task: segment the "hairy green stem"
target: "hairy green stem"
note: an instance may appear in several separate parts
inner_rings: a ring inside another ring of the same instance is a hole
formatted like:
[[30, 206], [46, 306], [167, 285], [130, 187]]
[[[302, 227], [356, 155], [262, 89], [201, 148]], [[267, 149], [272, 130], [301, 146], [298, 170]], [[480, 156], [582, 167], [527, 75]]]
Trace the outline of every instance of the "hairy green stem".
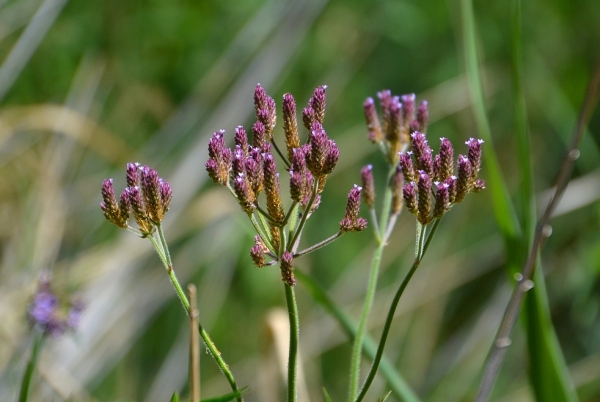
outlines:
[[34, 327], [33, 333], [33, 337], [32, 344], [33, 344], [32, 353], [23, 376], [18, 401], [21, 402], [27, 402], [29, 395], [32, 377], [36, 367], [41, 347], [45, 338], [44, 332]]
[[412, 266], [402, 282], [396, 293], [390, 306], [373, 363], [362, 388], [358, 396], [355, 401], [359, 402], [363, 400], [377, 372], [382, 359], [383, 353], [391, 325], [400, 299], [409, 282], [419, 266], [439, 225], [441, 219], [437, 219], [433, 225], [430, 233], [426, 241], [424, 241], [425, 233], [424, 228], [417, 240], [419, 247], [417, 254]]
[[382, 211], [380, 217], [379, 233], [377, 237], [378, 244], [373, 256], [365, 298], [361, 315], [356, 335], [354, 340], [351, 358], [350, 372], [349, 401], [353, 401], [357, 395], [360, 379], [360, 367], [363, 344], [363, 340], [365, 335], [367, 321], [372, 307], [376, 288], [383, 250], [386, 245], [386, 241], [385, 236], [387, 232], [389, 213], [390, 215], [392, 195], [391, 180], [397, 166], [392, 165], [389, 170], [387, 180], [388, 185], [385, 192]]
[[289, 320], [290, 328], [290, 336], [288, 362], [288, 379], [287, 402], [297, 402], [297, 368], [299, 337], [299, 318], [294, 287], [287, 284], [285, 284], [285, 289]]
[[338, 238], [342, 236], [345, 232], [339, 231], [341, 232], [339, 232], [320, 242], [306, 249], [301, 251], [294, 254], [294, 258], [304, 255], [317, 250], [329, 244]]
[[[153, 237], [149, 237], [165, 265], [166, 270], [177, 295], [184, 308], [186, 315], [190, 316], [190, 303], [177, 278], [174, 271], [167, 243], [160, 223], [157, 227], [161, 244], [159, 245]], [[237, 393], [236, 400], [239, 402], [243, 402], [240, 391], [237, 386], [236, 382], [228, 366], [222, 358], [220, 353], [210, 337], [199, 322], [198, 327], [200, 335], [209, 351], [229, 383], [233, 392]]]

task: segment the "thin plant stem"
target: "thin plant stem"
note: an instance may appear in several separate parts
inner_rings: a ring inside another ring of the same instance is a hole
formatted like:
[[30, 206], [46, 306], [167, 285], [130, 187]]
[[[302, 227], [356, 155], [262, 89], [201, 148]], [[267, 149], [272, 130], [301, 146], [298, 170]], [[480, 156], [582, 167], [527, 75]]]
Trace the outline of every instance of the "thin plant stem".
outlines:
[[286, 156], [282, 153], [277, 144], [274, 140], [275, 139], [271, 138], [270, 142], [273, 146], [280, 157], [286, 166], [286, 168], [289, 168], [291, 165]]
[[518, 316], [526, 292], [531, 289], [533, 284], [531, 280], [533, 276], [541, 247], [544, 240], [547, 235], [547, 225], [567, 186], [575, 161], [579, 155], [579, 147], [586, 127], [600, 95], [600, 61], [596, 66], [592, 77], [588, 85], [586, 96], [572, 139], [570, 147], [562, 163], [556, 182], [554, 194], [538, 223], [536, 228], [534, 240], [525, 263], [506, 309], [490, 352], [486, 360], [480, 385], [475, 401], [482, 402], [488, 401], [497, 378], [510, 342], [510, 337]]
[[[189, 316], [190, 312], [190, 304], [175, 274], [172, 264], [168, 247], [162, 229], [161, 225], [157, 225], [161, 245], [159, 245], [153, 237], [149, 237], [160, 256], [161, 255], [159, 248], [163, 250], [164, 254], [164, 258], [161, 258], [165, 264], [165, 268], [169, 276], [171, 282], [179, 299], [182, 304], [187, 315]], [[198, 330], [203, 340], [211, 355], [219, 367], [229, 383], [231, 388], [234, 393], [237, 393], [236, 400], [239, 402], [244, 402], [233, 375], [210, 337], [198, 321]]]
[[327, 245], [343, 235], [345, 233], [341, 231], [320, 242], [306, 249], [301, 251], [294, 254], [294, 258], [304, 255], [317, 250]]
[[276, 253], [276, 252], [269, 237], [260, 225], [252, 213], [248, 213], [250, 220], [256, 231], [263, 241], [272, 252]]
[[288, 379], [287, 402], [297, 402], [297, 374], [299, 335], [299, 318], [294, 286], [284, 284], [288, 311], [290, 330], [290, 336], [288, 362]]
[[375, 208], [373, 207], [374, 208], [370, 208], [369, 213], [370, 211], [371, 222], [373, 226], [373, 233], [377, 242], [381, 242], [379, 226], [377, 220], [377, 216]]
[[440, 223], [441, 219], [437, 219], [433, 224], [429, 235], [426, 241], [424, 240], [425, 234], [425, 230], [421, 230], [421, 235], [417, 241], [420, 246], [412, 266], [399, 287], [390, 306], [373, 363], [368, 374], [364, 384], [358, 396], [355, 401], [359, 402], [363, 400], [377, 372], [382, 359], [383, 353], [391, 325], [400, 299], [409, 282], [413, 276], [420, 264]]
[[37, 328], [33, 328], [33, 340], [32, 342], [33, 346], [31, 356], [28, 363], [24, 374], [22, 380], [18, 402], [27, 402], [29, 397], [29, 393], [31, 385], [31, 382], [39, 356], [39, 353], [41, 349], [45, 336], [44, 332]]
[[297, 204], [298, 204], [297, 201], [293, 201], [293, 202], [288, 211], [281, 225], [282, 227], [287, 225], [292, 213], [293, 213], [295, 209]]
[[386, 245], [385, 235], [387, 232], [388, 218], [391, 210], [392, 190], [390, 183], [393, 175], [397, 166], [392, 165], [389, 170], [387, 178], [388, 185], [384, 195], [383, 206], [380, 217], [379, 234], [377, 240], [377, 247], [374, 252], [370, 270], [368, 284], [362, 311], [352, 350], [350, 370], [350, 381], [348, 398], [349, 402], [354, 400], [358, 392], [360, 377], [360, 366], [362, 354], [363, 341], [365, 334], [367, 321], [373, 304], [383, 250]]
[[[336, 319], [351, 341], [353, 341], [357, 330], [357, 326], [353, 319], [334, 303], [327, 293], [313, 278], [298, 269], [295, 274], [298, 279], [306, 286], [307, 290], [311, 293], [314, 300]], [[397, 371], [393, 364], [383, 356], [380, 366], [380, 372], [386, 379], [390, 387], [401, 401], [408, 402], [420, 402], [419, 398]], [[363, 343], [363, 355], [367, 358], [372, 359], [375, 357], [377, 346], [372, 338], [366, 333]]]
[[256, 206], [256, 210], [265, 218], [271, 223], [275, 225], [276, 226], [280, 226], [280, 224], [275, 221], [272, 217], [257, 204]]
[[188, 289], [190, 304], [190, 365], [190, 390], [192, 402], [200, 402], [200, 362], [199, 345], [198, 332], [196, 329], [198, 325], [198, 320], [199, 312], [197, 306], [197, 291], [195, 285], [189, 283]]
[[316, 199], [319, 181], [318, 179], [315, 179], [310, 200], [305, 209], [300, 222], [293, 236], [287, 246], [287, 250], [292, 252], [295, 247], [295, 243], [296, 243], [302, 231], [310, 213], [310, 211], [315, 200]]

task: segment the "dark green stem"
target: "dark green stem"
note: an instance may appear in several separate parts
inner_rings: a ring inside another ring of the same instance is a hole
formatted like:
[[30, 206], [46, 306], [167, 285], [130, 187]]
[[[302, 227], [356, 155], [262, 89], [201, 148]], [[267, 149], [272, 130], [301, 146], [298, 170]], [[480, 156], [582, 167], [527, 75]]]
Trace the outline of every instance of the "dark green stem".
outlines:
[[[391, 325], [400, 299], [409, 282], [419, 266], [439, 225], [441, 219], [437, 219], [433, 225], [427, 240], [423, 242], [423, 235], [418, 239], [419, 249], [412, 266], [402, 282], [395, 295], [388, 312], [378, 347], [373, 363], [362, 388], [358, 396], [355, 401], [359, 402], [363, 400], [377, 372], [382, 359], [383, 353]], [[421, 233], [425, 234], [424, 227]]]
[[45, 338], [45, 334], [41, 331], [34, 327], [33, 332], [33, 338], [32, 345], [33, 343], [32, 353], [23, 376], [18, 401], [21, 402], [27, 402], [29, 395], [32, 377], [36, 367], [41, 347]]
[[286, 300], [288, 310], [290, 329], [289, 355], [288, 358], [288, 379], [287, 402], [297, 402], [297, 364], [298, 356], [299, 334], [299, 317], [295, 294], [294, 286], [285, 285]]

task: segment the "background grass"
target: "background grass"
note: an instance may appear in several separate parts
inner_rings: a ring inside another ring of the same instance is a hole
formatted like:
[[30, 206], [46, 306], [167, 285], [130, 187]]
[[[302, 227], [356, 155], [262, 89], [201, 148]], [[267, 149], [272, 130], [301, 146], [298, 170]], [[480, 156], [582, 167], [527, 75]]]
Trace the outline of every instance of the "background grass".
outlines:
[[[252, 90], [259, 81], [278, 102], [289, 91], [302, 106], [317, 85], [329, 85], [325, 130], [337, 141], [343, 156], [302, 239], [307, 246], [335, 232], [344, 210], [346, 196], [364, 164], [371, 163], [381, 179], [386, 169], [376, 148], [367, 143], [361, 105], [364, 99], [387, 87], [397, 94], [411, 92], [429, 101], [432, 119], [428, 137], [435, 148], [439, 137], [450, 137], [459, 153], [466, 139], [480, 136], [473, 116], [465, 71], [460, 2], [420, 1], [157, 1], [0, 0], [0, 255], [0, 400], [14, 400], [30, 347], [25, 311], [41, 269], [52, 269], [57, 291], [80, 294], [88, 306], [79, 332], [45, 344], [33, 393], [34, 400], [108, 400], [164, 401], [187, 383], [187, 326], [182, 312], [151, 245], [106, 223], [99, 209], [101, 179], [114, 176], [117, 189], [124, 187], [124, 162], [137, 161], [154, 167], [174, 186], [174, 203], [164, 225], [180, 280], [197, 284], [201, 318], [241, 384], [251, 386], [247, 401], [281, 401], [285, 368], [278, 361], [284, 297], [276, 268], [254, 269], [248, 257], [252, 229], [227, 192], [205, 178], [206, 145], [212, 132], [224, 127], [231, 139], [235, 125], [252, 123]], [[484, 360], [509, 296], [510, 285], [502, 236], [495, 223], [490, 190], [459, 204], [443, 221], [429, 253], [401, 303], [386, 354], [424, 401], [472, 400]], [[542, 254], [551, 318], [580, 401], [600, 400], [600, 259], [599, 206], [600, 116], [595, 112], [575, 167], [573, 185], [566, 193]], [[522, 3], [522, 82], [530, 136], [536, 201], [542, 202], [555, 177], [578, 114], [600, 43], [600, 8], [596, 0], [527, 2]], [[492, 140], [483, 149], [493, 146], [517, 210], [521, 210], [519, 162], [511, 65], [512, 10], [505, 2], [474, 2], [473, 7]], [[344, 331], [299, 287], [304, 393], [311, 400], [322, 400], [322, 385], [336, 401], [346, 396], [350, 347]], [[348, 235], [327, 248], [299, 259], [298, 268], [313, 275], [334, 301], [358, 318], [373, 244], [370, 231]], [[384, 258], [378, 293], [370, 322], [371, 334], [377, 336], [396, 285], [411, 263], [415, 220], [406, 215], [401, 217]], [[534, 398], [528, 383], [528, 359], [524, 326], [517, 327], [493, 400], [528, 401]], [[202, 354], [203, 396], [210, 397], [229, 391], [214, 363]], [[372, 395], [384, 395], [388, 388], [380, 379]]]

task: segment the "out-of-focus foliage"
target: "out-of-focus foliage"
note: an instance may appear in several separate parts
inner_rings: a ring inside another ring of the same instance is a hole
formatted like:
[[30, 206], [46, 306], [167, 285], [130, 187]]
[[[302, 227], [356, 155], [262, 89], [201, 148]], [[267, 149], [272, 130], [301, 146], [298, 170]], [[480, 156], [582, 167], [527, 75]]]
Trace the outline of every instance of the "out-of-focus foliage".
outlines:
[[[277, 267], [254, 268], [248, 256], [253, 230], [227, 191], [208, 181], [204, 170], [208, 137], [223, 127], [231, 143], [235, 126], [253, 122], [252, 90], [259, 81], [279, 103], [284, 92], [291, 92], [302, 106], [318, 85], [327, 84], [328, 106], [324, 127], [341, 149], [341, 159], [303, 236], [310, 245], [334, 233], [345, 209], [345, 197], [365, 163], [371, 163], [381, 181], [385, 168], [376, 148], [367, 142], [361, 102], [385, 87], [396, 93], [413, 92], [429, 102], [432, 118], [428, 136], [434, 149], [438, 137], [449, 137], [456, 145], [476, 135], [464, 71], [459, 2], [320, 0], [258, 1], [0, 0], [0, 315], [0, 400], [14, 400], [31, 341], [25, 312], [42, 269], [51, 269], [56, 292], [77, 293], [87, 306], [78, 332], [45, 343], [33, 392], [33, 400], [131, 400], [166, 401], [177, 390], [186, 393], [188, 324], [158, 259], [148, 243], [105, 222], [99, 207], [101, 179], [114, 176], [116, 188], [124, 188], [124, 162], [137, 161], [154, 166], [173, 186], [173, 203], [164, 223], [176, 270], [183, 283], [194, 281], [198, 286], [200, 317], [242, 386], [249, 385], [246, 401], [281, 401], [285, 369], [276, 346], [285, 340], [284, 295]], [[473, 398], [481, 367], [507, 301], [510, 286], [501, 239], [494, 222], [489, 192], [480, 193], [459, 205], [443, 220], [433, 245], [402, 300], [386, 354], [425, 401], [459, 401]], [[553, 322], [581, 401], [600, 399], [600, 207], [600, 115], [596, 112], [582, 146], [572, 186], [567, 192], [542, 255]], [[573, 127], [600, 44], [600, 5], [597, 0], [523, 2], [523, 47], [525, 95], [532, 143], [536, 190], [542, 203], [554, 179]], [[506, 2], [474, 2], [493, 140], [504, 175], [514, 195], [518, 186], [510, 69], [510, 10]], [[324, 386], [336, 401], [346, 397], [350, 346], [340, 327], [315, 304], [299, 284], [303, 397], [322, 401]], [[370, 231], [350, 234], [324, 249], [298, 259], [297, 268], [312, 274], [351, 315], [359, 315], [373, 243]], [[370, 322], [371, 334], [377, 337], [397, 282], [409, 266], [413, 252], [414, 218], [403, 213], [385, 253], [378, 293]], [[517, 329], [495, 392], [495, 400], [516, 401], [532, 400], [523, 327]], [[202, 391], [205, 398], [230, 392], [211, 358], [202, 353]], [[381, 397], [389, 390], [380, 378], [372, 394]]]

